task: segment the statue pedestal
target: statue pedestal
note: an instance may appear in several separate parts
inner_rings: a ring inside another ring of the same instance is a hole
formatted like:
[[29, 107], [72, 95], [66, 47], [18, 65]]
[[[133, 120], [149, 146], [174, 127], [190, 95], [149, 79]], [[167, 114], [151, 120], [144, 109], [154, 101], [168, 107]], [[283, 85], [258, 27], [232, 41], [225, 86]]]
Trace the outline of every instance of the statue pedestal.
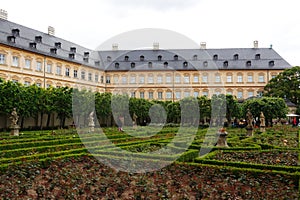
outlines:
[[250, 137], [253, 136], [253, 128], [251, 127], [246, 127], [247, 132], [246, 136]]
[[261, 126], [260, 129], [261, 132], [265, 132], [265, 126]]
[[95, 125], [89, 125], [89, 132], [94, 132], [94, 129]]
[[227, 132], [220, 132], [222, 133], [217, 133], [218, 139], [216, 146], [219, 147], [229, 147], [226, 140], [227, 134]]
[[10, 126], [11, 132], [10, 130], [10, 135], [15, 136], [19, 136], [19, 131], [20, 127], [17, 125], [12, 125]]

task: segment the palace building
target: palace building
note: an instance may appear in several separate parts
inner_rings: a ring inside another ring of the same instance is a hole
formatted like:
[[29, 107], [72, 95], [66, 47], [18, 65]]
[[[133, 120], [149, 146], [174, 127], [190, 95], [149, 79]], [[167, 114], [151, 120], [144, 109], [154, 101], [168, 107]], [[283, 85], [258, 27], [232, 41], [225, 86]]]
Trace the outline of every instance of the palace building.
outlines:
[[44, 88], [51, 87], [72, 87], [80, 89], [100, 92], [125, 93], [133, 97], [160, 100], [176, 100], [190, 96], [206, 96], [210, 97], [214, 94], [231, 94], [241, 99], [262, 95], [263, 89], [269, 80], [287, 68], [291, 68], [290, 64], [281, 57], [272, 47], [260, 49], [256, 40], [251, 48], [206, 49], [206, 43], [201, 43], [198, 49], [160, 49], [158, 43], [154, 43], [152, 49], [126, 50], [119, 50], [117, 44], [113, 44], [112, 50], [92, 50], [55, 36], [55, 29], [48, 26], [48, 32], [44, 33], [7, 20], [5, 13], [1, 9], [0, 30], [0, 75], [2, 79], [21, 83], [25, 85], [35, 84]]

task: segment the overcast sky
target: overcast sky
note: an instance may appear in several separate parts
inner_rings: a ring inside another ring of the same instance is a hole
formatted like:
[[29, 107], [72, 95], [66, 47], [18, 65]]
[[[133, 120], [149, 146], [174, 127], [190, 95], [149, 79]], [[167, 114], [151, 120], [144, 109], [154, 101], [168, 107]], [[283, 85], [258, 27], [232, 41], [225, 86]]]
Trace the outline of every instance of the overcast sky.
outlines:
[[[176, 32], [192, 40], [196, 44], [203, 42], [207, 42], [207, 48], [238, 48], [253, 47], [253, 40], [259, 40], [259, 47], [268, 47], [272, 44], [274, 49], [293, 66], [300, 65], [300, 16], [299, 12], [300, 0], [178, 0], [87, 0], [83, 1], [73, 0], [53, 0], [49, 1], [33, 0], [2, 0], [0, 8], [8, 11], [8, 18], [9, 20], [40, 31], [46, 32], [49, 25], [55, 27], [56, 36], [73, 42], [91, 49], [95, 49], [101, 45], [108, 41], [118, 43], [120, 49], [127, 49], [126, 44], [119, 41], [108, 40], [115, 36], [132, 30], [148, 28], [165, 29]], [[158, 41], [161, 48], [174, 48], [169, 44], [164, 44], [163, 41]], [[157, 38], [152, 38], [156, 43]]]

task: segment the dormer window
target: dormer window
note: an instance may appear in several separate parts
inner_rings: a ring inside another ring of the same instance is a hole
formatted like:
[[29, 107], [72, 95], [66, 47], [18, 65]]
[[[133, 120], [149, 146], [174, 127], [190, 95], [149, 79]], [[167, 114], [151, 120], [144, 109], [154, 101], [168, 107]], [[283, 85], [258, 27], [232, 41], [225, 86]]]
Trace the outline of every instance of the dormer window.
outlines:
[[142, 54], [140, 57], [140, 61], [144, 61], [144, 56]]
[[7, 39], [8, 42], [15, 43], [15, 36], [8, 36]]
[[88, 63], [89, 59], [88, 57], [83, 57], [83, 61]]
[[50, 51], [51, 54], [57, 54], [57, 49], [55, 48], [51, 48]]
[[228, 61], [224, 61], [223, 63], [223, 67], [228, 67]]
[[269, 61], [269, 67], [273, 67], [275, 63], [273, 62], [275, 61]]
[[233, 57], [234, 60], [238, 60], [239, 59], [239, 55], [237, 54], [236, 53]]
[[70, 59], [75, 59], [75, 54], [74, 53], [70, 53], [69, 56]]
[[111, 57], [109, 56], [107, 56], [107, 62], [111, 62]]
[[130, 60], [129, 59], [129, 56], [125, 56], [124, 59], [126, 61]]
[[41, 43], [42, 41], [42, 36], [35, 36], [35, 42], [37, 43]]
[[184, 61], [186, 62], [183, 62], [183, 67], [186, 67], [184, 68], [188, 67], [188, 62]]
[[250, 67], [251, 65], [251, 61], [247, 61], [246, 64], [247, 67]]
[[75, 53], [76, 53], [76, 47], [70, 47], [70, 52]]
[[160, 54], [158, 57], [158, 61], [161, 61], [162, 60], [162, 56]]
[[119, 63], [115, 63], [115, 68], [119, 68]]
[[131, 68], [135, 68], [135, 63], [133, 61], [131, 64]]
[[216, 54], [214, 55], [213, 56], [213, 60], [218, 60], [218, 55]]
[[89, 52], [84, 52], [84, 57], [89, 57]]
[[100, 66], [100, 61], [95, 61], [95, 66]]
[[148, 67], [151, 68], [152, 68], [152, 62], [148, 62]]
[[259, 60], [260, 58], [260, 54], [256, 54], [255, 57], [256, 60]]
[[31, 42], [30, 44], [29, 42], [29, 47], [31, 48], [36, 49], [36, 43], [35, 42]]
[[206, 61], [204, 61], [203, 64], [204, 67], [207, 67], [208, 66], [208, 62]]
[[198, 60], [197, 59], [197, 55], [194, 55], [193, 58], [194, 61]]
[[61, 47], [61, 43], [59, 42], [55, 42], [55, 48], [60, 49]]
[[12, 29], [12, 34], [13, 36], [18, 37], [20, 32], [20, 30], [18, 29]]
[[178, 55], [174, 55], [174, 60], [177, 61], [178, 59]]
[[168, 62], [164, 62], [164, 67], [167, 68], [168, 66]]

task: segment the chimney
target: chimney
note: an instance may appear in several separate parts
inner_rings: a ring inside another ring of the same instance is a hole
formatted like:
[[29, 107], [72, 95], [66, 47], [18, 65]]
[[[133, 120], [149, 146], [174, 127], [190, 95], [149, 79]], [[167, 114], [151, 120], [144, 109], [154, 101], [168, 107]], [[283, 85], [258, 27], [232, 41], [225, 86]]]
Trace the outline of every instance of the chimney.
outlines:
[[0, 9], [0, 19], [7, 20], [8, 18], [8, 14], [6, 10]]
[[48, 26], [48, 34], [54, 36], [55, 34], [55, 28], [51, 26]]
[[253, 43], [253, 48], [258, 48], [258, 41], [256, 39]]
[[159, 50], [159, 43], [158, 42], [154, 42], [153, 45], [153, 50]]
[[114, 51], [118, 51], [118, 45], [119, 44], [115, 43], [113, 44], [112, 45], [112, 50]]
[[200, 49], [206, 49], [206, 42], [201, 42], [200, 45]]

